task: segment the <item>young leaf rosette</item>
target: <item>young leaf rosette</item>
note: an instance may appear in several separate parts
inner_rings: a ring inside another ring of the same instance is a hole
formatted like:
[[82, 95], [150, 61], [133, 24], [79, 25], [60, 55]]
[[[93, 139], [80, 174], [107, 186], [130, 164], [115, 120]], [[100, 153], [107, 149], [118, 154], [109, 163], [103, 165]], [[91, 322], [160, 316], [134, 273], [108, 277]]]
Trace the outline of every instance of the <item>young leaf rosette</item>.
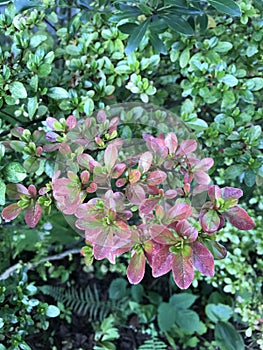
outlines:
[[108, 259], [111, 263], [115, 263], [118, 256], [130, 251], [130, 260], [127, 270], [127, 277], [132, 284], [140, 283], [144, 275], [146, 263], [151, 266], [153, 276], [158, 277], [171, 271], [178, 288], [187, 289], [194, 279], [194, 271], [198, 270], [205, 275], [214, 276], [214, 257], [221, 259], [226, 256], [226, 249], [216, 241], [216, 233], [224, 227], [225, 219], [240, 229], [251, 229], [254, 225], [253, 221], [237, 203], [242, 194], [241, 190], [228, 187], [221, 189], [212, 183], [209, 173], [214, 163], [212, 158], [202, 157], [200, 146], [184, 124], [173, 113], [151, 105], [130, 104], [114, 105], [98, 112], [91, 117], [78, 121], [71, 119], [62, 127], [51, 119], [48, 124], [55, 129], [48, 135], [49, 139], [58, 150], [57, 167], [52, 180], [52, 191], [58, 208], [64, 215], [73, 228], [85, 236], [86, 246], [82, 250], [86, 262], [90, 263], [94, 260]]

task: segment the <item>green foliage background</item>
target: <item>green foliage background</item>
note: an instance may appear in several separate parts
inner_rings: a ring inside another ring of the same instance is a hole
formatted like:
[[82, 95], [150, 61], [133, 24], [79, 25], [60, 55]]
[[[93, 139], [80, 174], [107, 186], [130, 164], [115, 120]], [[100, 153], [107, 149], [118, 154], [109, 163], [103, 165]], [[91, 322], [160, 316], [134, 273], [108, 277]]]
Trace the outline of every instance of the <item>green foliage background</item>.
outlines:
[[[216, 276], [209, 280], [197, 275], [195, 287], [201, 293], [202, 305], [230, 305], [232, 321], [244, 330], [247, 345], [263, 346], [260, 336], [260, 324], [262, 317], [261, 287], [262, 283], [262, 232], [260, 226], [262, 220], [263, 150], [262, 128], [263, 112], [262, 102], [263, 80], [263, 34], [262, 1], [240, 1], [236, 4], [233, 0], [200, 2], [194, 1], [147, 1], [114, 1], [74, 1], [70, 6], [64, 1], [45, 0], [41, 1], [27, 1], [9, 3], [0, 18], [0, 141], [10, 140], [10, 128], [21, 126], [31, 131], [45, 127], [43, 122], [48, 115], [58, 119], [73, 114], [79, 118], [91, 115], [95, 109], [102, 108], [120, 102], [140, 101], [144, 103], [148, 102], [170, 109], [186, 123], [201, 144], [205, 154], [216, 161], [210, 175], [218, 185], [240, 186], [244, 190], [243, 206], [249, 209], [257, 224], [254, 230], [240, 234], [238, 230], [227, 227], [219, 234], [230, 252], [226, 260], [218, 263]], [[0, 268], [3, 272], [14, 263], [21, 260], [21, 266], [29, 260], [34, 263], [47, 256], [62, 251], [67, 244], [78, 244], [78, 239], [57, 214], [52, 212], [51, 216], [43, 219], [36, 230], [26, 229], [21, 217], [12, 224], [1, 224]], [[23, 181], [24, 185], [33, 183], [40, 187], [51, 177], [52, 171], [50, 163], [35, 156], [33, 151], [38, 141], [29, 133], [27, 140], [29, 149], [25, 150], [18, 145], [10, 151], [0, 142], [0, 205], [10, 204], [5, 194], [6, 183]], [[139, 313], [143, 324], [148, 322], [153, 328], [142, 327], [152, 335], [141, 349], [152, 348], [154, 343], [161, 349], [164, 343], [158, 338], [161, 333], [172, 347], [175, 339], [186, 346], [195, 346], [201, 338], [202, 329], [188, 333], [179, 325], [165, 325], [160, 320], [169, 300], [154, 301], [154, 297], [148, 295], [148, 304], [156, 307], [147, 309], [141, 299], [131, 300], [129, 308]], [[15, 299], [17, 285], [31, 284], [20, 275], [12, 290], [3, 292], [2, 302], [10, 306], [9, 313], [19, 306], [18, 299], [25, 305], [23, 318], [35, 310], [34, 301], [29, 308], [22, 296]], [[62, 268], [56, 274], [52, 265], [39, 264], [37, 268], [38, 278], [44, 281], [52, 276], [70, 284], [70, 275], [74, 267]], [[223, 349], [231, 349], [222, 344], [222, 326], [229, 335], [233, 331], [227, 317], [216, 322], [215, 341]], [[0, 319], [0, 331], [3, 341], [7, 341], [4, 334], [13, 334], [15, 330], [7, 311]], [[121, 263], [116, 267], [95, 265], [94, 269], [100, 278], [115, 269], [121, 274], [125, 269]], [[110, 344], [119, 338], [114, 330], [109, 338], [98, 337], [97, 348], [115, 349]], [[116, 315], [105, 324], [99, 323], [94, 328], [94, 334], [119, 326]], [[11, 339], [8, 349], [16, 349], [24, 336], [32, 331], [25, 321], [20, 339]], [[45, 322], [47, 304], [43, 310], [36, 313], [36, 322], [42, 311], [42, 321], [35, 324], [36, 329], [49, 326]], [[206, 327], [214, 329], [213, 323], [207, 315]], [[209, 291], [217, 289], [214, 300], [208, 297]], [[67, 303], [61, 317], [66, 317]], [[10, 162], [18, 164], [10, 170]], [[64, 301], [59, 301], [61, 311]], [[133, 292], [126, 292], [123, 298]], [[143, 291], [146, 298], [149, 291]], [[2, 288], [7, 288], [2, 280]]]

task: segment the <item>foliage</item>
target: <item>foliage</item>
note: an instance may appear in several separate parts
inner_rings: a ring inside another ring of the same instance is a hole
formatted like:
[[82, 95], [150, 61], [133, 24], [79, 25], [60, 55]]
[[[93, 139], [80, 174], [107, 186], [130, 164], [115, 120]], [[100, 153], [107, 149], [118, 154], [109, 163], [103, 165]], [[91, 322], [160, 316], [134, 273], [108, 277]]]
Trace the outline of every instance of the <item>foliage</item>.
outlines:
[[[26, 220], [34, 229], [25, 228], [23, 219], [19, 216], [12, 222], [1, 223], [0, 270], [4, 270], [17, 261], [40, 260], [75, 240], [73, 232], [66, 224], [56, 223], [57, 212], [52, 208], [52, 217], [46, 217], [52, 206], [51, 191], [35, 193], [32, 183], [39, 192], [54, 175], [54, 161], [45, 157], [48, 151], [52, 154], [57, 144], [62, 142], [70, 127], [71, 114], [78, 120], [91, 116], [94, 111], [119, 102], [135, 101], [150, 102], [173, 111], [192, 131], [192, 139], [197, 138], [206, 158], [213, 158], [214, 164], [208, 174], [222, 187], [242, 187], [245, 196], [239, 200], [241, 207], [247, 209], [245, 202], [249, 202], [254, 211], [247, 210], [256, 223], [255, 229], [241, 232], [228, 224], [216, 234], [229, 251], [226, 259], [215, 263], [216, 275], [205, 279], [197, 270], [193, 284], [204, 294], [204, 279], [221, 293], [220, 301], [208, 300], [203, 295], [199, 303], [221, 304], [223, 295], [232, 295], [232, 302], [227, 302], [234, 310], [233, 319], [244, 331], [246, 344], [252, 348], [254, 340], [260, 347], [263, 341], [255, 338], [262, 335], [261, 270], [262, 239], [260, 229], [263, 173], [261, 92], [263, 84], [262, 69], [262, 1], [178, 1], [147, 1], [96, 1], [82, 0], [72, 1], [70, 7], [66, 1], [45, 0], [41, 3], [33, 1], [14, 1], [15, 7], [10, 3], [0, 18], [0, 34], [1, 38], [0, 61], [1, 72], [0, 81], [0, 206], [8, 206], [16, 199], [21, 205], [17, 211], [26, 214]], [[167, 330], [165, 342], [175, 347], [178, 342], [184, 346], [196, 346], [199, 339], [199, 349], [214, 349], [233, 330], [230, 325], [224, 331], [221, 319], [216, 341], [201, 342], [202, 334], [187, 335], [176, 326], [172, 327], [176, 342]], [[41, 263], [35, 271], [45, 280], [52, 274], [66, 281], [74, 266], [57, 269]], [[140, 322], [144, 325], [157, 315], [156, 300], [152, 298], [149, 306], [130, 304], [140, 315]], [[128, 125], [120, 125], [118, 132], [122, 138], [133, 137], [147, 121], [141, 116]], [[204, 217], [212, 219], [206, 229], [218, 224], [218, 218], [224, 217], [223, 212], [214, 212], [218, 203], [210, 203], [203, 211]], [[83, 251], [87, 263], [91, 262], [91, 247], [87, 246]], [[108, 140], [97, 139], [101, 145], [100, 154], [107, 148]], [[154, 343], [156, 335], [153, 330], [146, 329]], [[13, 189], [19, 187], [21, 191], [14, 200]], [[94, 263], [96, 275], [103, 264]], [[177, 19], [179, 10], [181, 21], [169, 21], [169, 17]], [[158, 136], [153, 127], [146, 133]], [[213, 331], [214, 324], [202, 319]], [[163, 24], [162, 16], [168, 16], [168, 23]], [[158, 328], [157, 341], [163, 341]], [[40, 206], [44, 215], [39, 221]], [[102, 166], [103, 161], [92, 154]], [[160, 115], [160, 125], [166, 124]], [[162, 5], [168, 6], [162, 14]], [[109, 328], [117, 327], [113, 321]], [[162, 130], [166, 135], [172, 130]], [[45, 139], [49, 131], [49, 142]]]

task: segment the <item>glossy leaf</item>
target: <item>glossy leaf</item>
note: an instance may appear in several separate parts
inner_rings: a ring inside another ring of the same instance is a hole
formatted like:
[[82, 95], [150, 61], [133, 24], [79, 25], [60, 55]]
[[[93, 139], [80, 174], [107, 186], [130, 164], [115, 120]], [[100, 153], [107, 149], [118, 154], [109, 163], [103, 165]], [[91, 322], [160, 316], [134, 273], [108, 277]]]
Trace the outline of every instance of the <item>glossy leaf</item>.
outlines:
[[187, 204], [180, 203], [175, 205], [171, 208], [169, 210], [166, 217], [169, 222], [174, 222], [180, 220], [186, 219], [192, 214], [192, 210], [191, 206]]
[[128, 41], [127, 46], [125, 49], [126, 54], [128, 55], [132, 53], [139, 45], [141, 41], [146, 33], [148, 26], [150, 22], [150, 18], [148, 18], [134, 29], [132, 34], [130, 36]]
[[206, 247], [201, 243], [196, 241], [191, 244], [192, 249], [193, 253], [192, 259], [194, 267], [198, 270], [203, 274], [207, 276], [213, 276], [214, 274], [214, 260], [213, 256], [207, 247]]
[[231, 16], [241, 16], [241, 11], [239, 6], [235, 1], [231, 0], [209, 0], [208, 2], [217, 10], [223, 13], [227, 14]]
[[167, 176], [167, 174], [165, 172], [158, 170], [150, 173], [147, 177], [147, 184], [151, 186], [159, 185], [160, 184], [166, 180]]
[[175, 31], [182, 34], [189, 35], [193, 35], [194, 33], [194, 31], [190, 24], [186, 21], [183, 17], [172, 14], [170, 14], [162, 17], [170, 28]]
[[218, 229], [220, 225], [220, 218], [218, 214], [215, 210], [209, 210], [202, 214], [201, 215], [199, 220], [203, 230], [208, 233], [210, 234], [216, 232]]
[[143, 251], [139, 253], [135, 252], [131, 258], [129, 265], [127, 269], [127, 275], [128, 279], [131, 284], [136, 284], [140, 283], [144, 276], [145, 270], [146, 259], [145, 258], [144, 252]]
[[254, 228], [255, 224], [251, 217], [250, 217], [244, 209], [238, 206], [233, 206], [235, 207], [230, 208], [225, 212], [223, 214], [226, 219], [234, 226], [241, 230], [250, 230]]
[[191, 257], [192, 256], [185, 257], [183, 253], [184, 252], [181, 252], [177, 254], [173, 254], [172, 268], [173, 276], [175, 282], [177, 286], [181, 289], [187, 289], [191, 284], [194, 278], [194, 268], [192, 264]]

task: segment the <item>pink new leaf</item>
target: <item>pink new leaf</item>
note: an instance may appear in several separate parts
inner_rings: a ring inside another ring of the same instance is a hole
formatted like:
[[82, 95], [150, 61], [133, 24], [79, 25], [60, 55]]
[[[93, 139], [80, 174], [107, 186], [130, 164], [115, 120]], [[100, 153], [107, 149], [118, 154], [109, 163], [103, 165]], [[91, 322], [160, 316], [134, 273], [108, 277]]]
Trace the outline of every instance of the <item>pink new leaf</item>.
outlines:
[[183, 252], [181, 252], [177, 254], [173, 254], [172, 268], [173, 276], [175, 282], [177, 286], [181, 289], [187, 289], [191, 284], [194, 278], [194, 268], [192, 264], [191, 257], [192, 256], [184, 256]]
[[22, 208], [19, 207], [17, 203], [13, 203], [4, 208], [2, 212], [2, 216], [4, 220], [10, 221], [14, 219], [22, 212]]
[[131, 170], [129, 174], [129, 181], [132, 185], [133, 184], [139, 181], [141, 176], [141, 175], [140, 171], [135, 169], [136, 170]]
[[168, 133], [166, 137], [165, 138], [165, 144], [168, 149], [170, 154], [174, 154], [176, 150], [178, 145], [178, 141], [176, 135], [173, 133]]
[[9, 198], [16, 199], [20, 199], [21, 195], [26, 195], [24, 196], [30, 197], [29, 191], [28, 190], [24, 185], [20, 184], [15, 184], [11, 183], [13, 184], [7, 184], [6, 188], [6, 192]]
[[127, 275], [128, 279], [131, 284], [136, 284], [140, 283], [144, 276], [145, 270], [146, 259], [143, 251], [139, 252], [140, 253], [135, 252], [131, 258], [129, 265], [127, 269]]
[[162, 225], [154, 225], [150, 227], [150, 234], [153, 240], [158, 243], [164, 245], [174, 245], [176, 242], [176, 238], [171, 232], [168, 228]]
[[208, 188], [208, 195], [210, 198], [212, 202], [213, 202], [219, 199], [220, 197], [221, 199], [221, 190], [218, 185], [213, 185]]
[[254, 228], [255, 224], [251, 217], [249, 216], [245, 210], [237, 205], [233, 207], [228, 209], [227, 211], [223, 213], [223, 215], [232, 225], [241, 230], [249, 230]]
[[116, 162], [118, 154], [118, 151], [116, 146], [112, 144], [109, 144], [106, 149], [104, 155], [104, 163], [106, 168], [108, 172], [112, 169]]
[[99, 163], [95, 160], [89, 155], [84, 153], [77, 156], [77, 161], [80, 166], [85, 169], [89, 169], [91, 172], [96, 167], [101, 167], [100, 163]]
[[169, 250], [169, 246], [165, 245], [165, 246], [155, 243], [154, 246], [154, 252], [152, 258], [152, 273], [153, 277], [158, 277], [163, 275], [167, 273], [171, 270], [172, 266], [172, 263], [173, 255]]
[[37, 203], [35, 203], [27, 209], [24, 216], [26, 224], [30, 227], [33, 228], [37, 225], [41, 217], [42, 213], [42, 207]]
[[144, 200], [143, 201], [139, 207], [139, 211], [144, 214], [148, 214], [153, 211], [156, 206], [157, 206], [159, 202], [159, 198], [148, 198]]
[[147, 177], [147, 184], [151, 186], [159, 185], [160, 184], [167, 179], [167, 174], [165, 172], [158, 170], [150, 173]]
[[141, 173], [143, 173], [147, 172], [150, 168], [152, 163], [153, 157], [151, 152], [147, 151], [148, 152], [143, 153], [139, 159], [138, 168]]
[[214, 260], [213, 256], [207, 247], [206, 247], [202, 244], [201, 243], [196, 241], [197, 242], [193, 242], [191, 246], [193, 251], [192, 260], [194, 267], [203, 274], [207, 276], [214, 276]]
[[117, 164], [113, 167], [111, 176], [114, 180], [115, 179], [121, 176], [125, 170], [126, 169], [126, 165], [124, 163], [120, 163], [118, 164]]
[[131, 203], [136, 205], [140, 205], [141, 203], [145, 198], [145, 192], [142, 186], [138, 184], [134, 184], [129, 186], [128, 186], [126, 190], [126, 194], [128, 199]]
[[191, 206], [187, 204], [179, 203], [180, 204], [176, 204], [171, 208], [170, 208], [167, 214], [167, 220], [170, 222], [178, 221], [181, 220], [186, 219], [192, 214], [192, 210]]
[[243, 191], [241, 189], [232, 187], [226, 187], [222, 188], [222, 198], [224, 199], [233, 198], [238, 199], [243, 196]]
[[220, 225], [220, 218], [218, 214], [215, 210], [210, 210], [203, 212], [200, 214], [199, 221], [201, 225], [202, 228], [206, 233], [211, 234], [215, 232], [219, 229]]
[[186, 141], [182, 141], [178, 150], [175, 155], [182, 156], [186, 155], [195, 151], [197, 147], [197, 142], [194, 140], [184, 140]]
[[29, 185], [28, 189], [29, 195], [30, 193], [31, 198], [35, 198], [37, 194], [37, 191], [35, 186], [31, 184], [32, 185]]
[[70, 130], [74, 128], [76, 126], [77, 122], [76, 117], [72, 115], [70, 115], [66, 120], [66, 125], [68, 130]]
[[201, 160], [194, 166], [193, 171], [206, 171], [210, 169], [213, 165], [214, 164], [214, 160], [211, 158], [205, 158]]

